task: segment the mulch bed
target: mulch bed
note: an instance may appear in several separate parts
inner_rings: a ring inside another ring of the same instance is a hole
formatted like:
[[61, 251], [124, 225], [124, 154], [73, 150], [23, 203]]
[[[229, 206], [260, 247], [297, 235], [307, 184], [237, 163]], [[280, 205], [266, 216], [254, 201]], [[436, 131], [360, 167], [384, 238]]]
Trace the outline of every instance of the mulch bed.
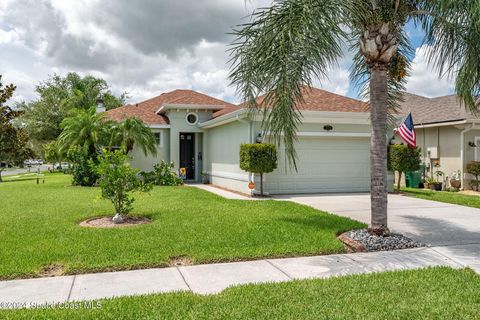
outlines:
[[112, 221], [112, 217], [98, 217], [96, 218], [91, 218], [84, 221], [79, 224], [83, 227], [102, 228], [120, 228], [139, 225], [151, 223], [151, 220], [145, 217], [124, 217], [124, 223], [120, 224], [116, 224]]

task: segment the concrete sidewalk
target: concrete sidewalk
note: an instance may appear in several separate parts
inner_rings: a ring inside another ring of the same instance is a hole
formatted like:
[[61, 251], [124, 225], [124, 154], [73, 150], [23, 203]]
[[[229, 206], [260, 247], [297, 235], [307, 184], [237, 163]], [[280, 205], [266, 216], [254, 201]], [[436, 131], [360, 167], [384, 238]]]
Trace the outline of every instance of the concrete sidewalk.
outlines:
[[[72, 301], [91, 300], [122, 296], [180, 291], [190, 291], [201, 294], [215, 294], [230, 286], [251, 283], [276, 282], [287, 281], [294, 279], [323, 278], [352, 274], [421, 268], [433, 266], [449, 266], [455, 268], [469, 266], [471, 261], [462, 260], [461, 252], [466, 248], [436, 247], [432, 248], [421, 248], [382, 252], [361, 253], [263, 260], [229, 263], [200, 265], [91, 274], [45, 278], [4, 281], [0, 281], [0, 301], [4, 307], [9, 303], [14, 303], [18, 306], [26, 307], [42, 303], [59, 303]], [[476, 270], [480, 271], [480, 264]], [[456, 257], [453, 252], [459, 253]]]

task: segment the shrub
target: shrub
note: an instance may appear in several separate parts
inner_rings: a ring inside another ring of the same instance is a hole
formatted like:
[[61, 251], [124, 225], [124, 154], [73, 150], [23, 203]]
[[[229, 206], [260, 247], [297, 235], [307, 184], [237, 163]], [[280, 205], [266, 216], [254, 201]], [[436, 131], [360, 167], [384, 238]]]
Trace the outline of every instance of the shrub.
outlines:
[[403, 171], [404, 172], [414, 171], [419, 170], [421, 162], [420, 155], [421, 149], [417, 147], [412, 147], [401, 144], [394, 144], [389, 146], [388, 153], [388, 169], [391, 171], [396, 171], [399, 173], [398, 176], [397, 193], [400, 189], [400, 184]]
[[467, 173], [472, 174], [474, 177], [475, 175], [475, 180], [471, 180], [470, 182], [471, 188], [477, 191], [479, 190], [479, 186], [480, 166], [480, 162], [478, 161], [472, 161], [467, 164], [466, 169]]
[[56, 168], [55, 165], [57, 163], [61, 163], [65, 155], [64, 154], [57, 141], [52, 141], [44, 145], [44, 156], [45, 160], [53, 164], [53, 170], [54, 172]]
[[111, 201], [115, 208], [115, 215], [113, 219], [113, 223], [122, 223], [124, 220], [124, 216], [131, 212], [134, 199], [129, 193], [137, 191], [146, 192], [152, 189], [152, 184], [142, 182], [137, 176], [138, 170], [132, 168], [128, 162], [129, 158], [122, 150], [111, 151], [103, 150], [103, 154], [99, 158], [99, 163], [97, 169], [98, 174], [100, 175], [99, 182], [102, 192], [102, 197]]
[[98, 159], [96, 155], [87, 155], [78, 148], [69, 149], [67, 157], [73, 163], [72, 172], [72, 184], [79, 186], [95, 186], [99, 177], [97, 170]]
[[271, 144], [263, 143], [257, 143], [255, 144], [242, 144], [240, 147], [240, 168], [248, 172], [260, 174], [260, 188], [261, 194], [263, 197], [263, 174], [271, 172], [277, 168], [277, 156], [276, 149], [275, 145]]
[[141, 174], [144, 178], [145, 182], [152, 183], [156, 185], [163, 186], [178, 186], [183, 184], [183, 180], [173, 171], [174, 166], [174, 162], [169, 163], [162, 160], [160, 163], [154, 165], [154, 170], [150, 172], [142, 172]]

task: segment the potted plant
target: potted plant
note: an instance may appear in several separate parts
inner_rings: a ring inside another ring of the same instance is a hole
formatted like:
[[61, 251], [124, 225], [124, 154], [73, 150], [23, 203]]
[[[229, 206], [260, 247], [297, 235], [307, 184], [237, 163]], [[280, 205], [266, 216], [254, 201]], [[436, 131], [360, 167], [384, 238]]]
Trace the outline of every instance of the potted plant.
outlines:
[[436, 180], [432, 177], [427, 177], [425, 180], [425, 188], [429, 188], [433, 190], [434, 189], [433, 187], [436, 182]]
[[461, 173], [459, 169], [451, 174], [450, 183], [451, 187], [455, 188], [456, 189], [460, 189], [461, 185]]
[[209, 177], [207, 172], [203, 171], [204, 172], [201, 172], [202, 179], [202, 183], [205, 184], [209, 184]]
[[434, 185], [430, 185], [430, 187], [432, 190], [441, 191], [443, 186], [443, 183], [439, 181], [440, 179], [444, 174], [442, 171], [438, 170], [435, 172], [436, 180], [433, 184]]

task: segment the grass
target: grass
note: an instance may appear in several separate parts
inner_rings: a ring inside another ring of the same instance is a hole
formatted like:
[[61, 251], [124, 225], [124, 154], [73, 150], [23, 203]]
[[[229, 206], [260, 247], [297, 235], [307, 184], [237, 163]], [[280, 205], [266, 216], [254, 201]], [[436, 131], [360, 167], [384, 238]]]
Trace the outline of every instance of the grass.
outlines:
[[406, 194], [413, 197], [430, 200], [460, 205], [477, 208], [480, 208], [480, 197], [460, 194], [456, 192], [439, 191], [435, 191], [427, 189], [403, 188], [402, 187], [401, 191]]
[[43, 268], [54, 265], [63, 267], [67, 275], [90, 272], [167, 266], [172, 257], [186, 256], [196, 263], [244, 260], [256, 258], [338, 253], [343, 251], [343, 244], [335, 237], [341, 232], [352, 229], [365, 227], [363, 223], [333, 215], [291, 202], [228, 200], [193, 187], [157, 187], [149, 194], [137, 194], [133, 214], [147, 216], [153, 220], [152, 224], [118, 229], [97, 229], [80, 227], [79, 222], [92, 217], [113, 215], [113, 207], [110, 202], [100, 199], [100, 189], [94, 188], [74, 187], [70, 185], [70, 176], [62, 174], [46, 174], [46, 183], [37, 185], [34, 181], [19, 181], [0, 184], [0, 193], [2, 201], [0, 220], [0, 278], [4, 279], [37, 276]]
[[327, 279], [305, 280], [281, 283], [232, 287], [217, 295], [203, 296], [185, 292], [120, 298], [99, 301], [94, 303], [100, 309], [81, 309], [17, 310], [3, 311], [3, 319], [477, 319], [480, 308], [480, 277], [470, 269], [456, 270], [443, 267], [411, 271], [392, 272], [350, 276]]

